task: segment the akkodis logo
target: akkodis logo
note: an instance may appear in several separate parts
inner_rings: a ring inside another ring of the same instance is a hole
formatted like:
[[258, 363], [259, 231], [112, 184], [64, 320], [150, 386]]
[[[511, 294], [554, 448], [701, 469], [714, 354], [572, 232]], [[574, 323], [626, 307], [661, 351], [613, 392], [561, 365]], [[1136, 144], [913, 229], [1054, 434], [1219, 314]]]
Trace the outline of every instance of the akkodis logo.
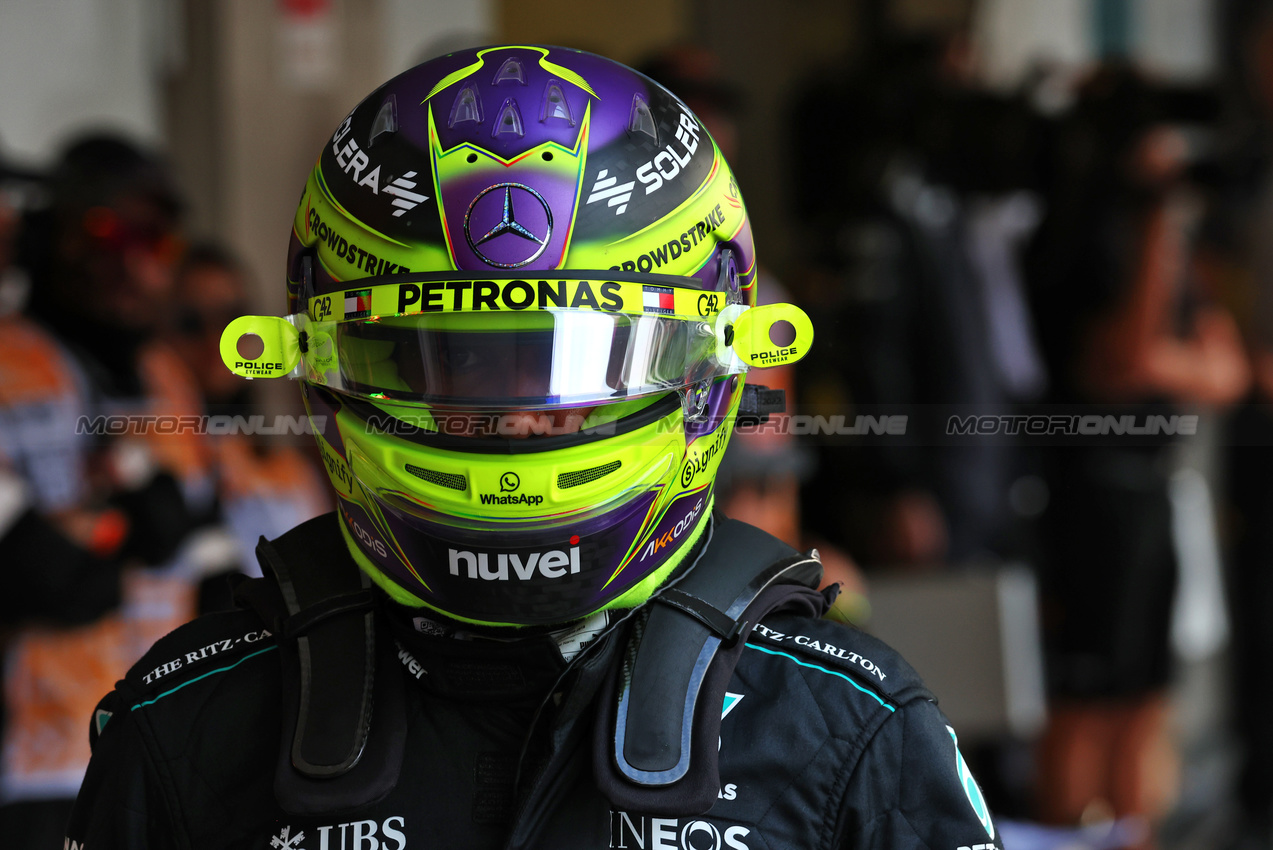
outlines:
[[653, 538], [646, 547], [643, 552], [640, 560], [644, 560], [648, 557], [653, 555], [679, 538], [685, 530], [691, 527], [697, 519], [703, 506], [703, 500], [699, 499], [686, 515], [672, 527], [660, 536]]

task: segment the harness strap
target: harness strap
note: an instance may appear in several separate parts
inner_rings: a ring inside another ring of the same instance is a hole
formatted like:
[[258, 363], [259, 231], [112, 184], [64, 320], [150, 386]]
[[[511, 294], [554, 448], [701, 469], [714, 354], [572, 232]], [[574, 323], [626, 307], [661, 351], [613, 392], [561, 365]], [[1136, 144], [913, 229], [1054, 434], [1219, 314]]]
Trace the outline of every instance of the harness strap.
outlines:
[[721, 646], [730, 647], [735, 643], [745, 624], [744, 622], [733, 619], [704, 600], [673, 587], [665, 590], [653, 598], [654, 602], [670, 606], [694, 618], [704, 625], [721, 640]]
[[715, 803], [719, 789], [717, 745], [725, 690], [755, 622], [778, 610], [791, 610], [817, 618], [827, 609], [826, 598], [815, 589], [822, 576], [821, 564], [766, 533], [741, 522], [716, 519], [713, 537], [693, 568], [678, 583], [655, 596], [632, 633], [622, 669], [616, 669], [600, 702], [594, 753], [594, 774], [599, 786], [617, 808], [659, 814], [703, 814]]
[[338, 596], [323, 600], [287, 618], [282, 624], [281, 637], [285, 640], [293, 640], [305, 634], [315, 627], [333, 618], [344, 614], [371, 611], [374, 605], [374, 596], [368, 588], [357, 592]]
[[350, 559], [334, 513], [312, 519], [271, 542], [262, 538], [256, 552], [266, 577], [258, 590], [246, 582], [239, 593], [279, 637], [284, 729], [275, 776], [274, 792], [282, 809], [294, 814], [325, 814], [362, 807], [384, 798], [396, 785], [402, 761], [406, 732], [405, 694], [401, 675], [374, 675], [378, 661], [392, 670], [392, 641], [387, 634], [378, 635], [375, 601], [368, 579]]

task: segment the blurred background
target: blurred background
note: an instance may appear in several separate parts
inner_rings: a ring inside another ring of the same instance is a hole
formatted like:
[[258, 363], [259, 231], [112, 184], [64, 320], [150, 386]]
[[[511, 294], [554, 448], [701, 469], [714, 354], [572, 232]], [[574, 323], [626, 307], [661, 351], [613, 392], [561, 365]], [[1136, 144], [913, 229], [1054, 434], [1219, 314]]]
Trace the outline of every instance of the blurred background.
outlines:
[[[84, 724], [97, 699], [158, 635], [196, 613], [230, 604], [224, 576], [255, 570], [251, 549], [330, 505], [310, 437], [285, 425], [300, 412], [294, 385], [259, 381], [247, 388], [218, 362], [216, 340], [229, 317], [283, 311], [285, 246], [297, 196], [314, 156], [354, 103], [382, 81], [430, 56], [490, 42], [569, 45], [633, 64], [681, 95], [727, 154], [749, 204], [761, 265], [761, 301], [792, 299], [816, 317], [814, 352], [797, 366], [752, 375], [788, 393], [788, 413], [739, 432], [721, 468], [719, 505], [795, 544], [818, 549], [842, 592], [833, 614], [897, 645], [926, 678], [958, 732], [1010, 848], [1273, 848], [1273, 3], [1268, 0], [0, 0], [0, 566], [14, 591], [0, 600], [5, 692], [0, 744], [0, 832], [11, 847], [54, 846], [87, 758]], [[275, 434], [75, 428], [85, 413], [209, 415], [284, 424]]]

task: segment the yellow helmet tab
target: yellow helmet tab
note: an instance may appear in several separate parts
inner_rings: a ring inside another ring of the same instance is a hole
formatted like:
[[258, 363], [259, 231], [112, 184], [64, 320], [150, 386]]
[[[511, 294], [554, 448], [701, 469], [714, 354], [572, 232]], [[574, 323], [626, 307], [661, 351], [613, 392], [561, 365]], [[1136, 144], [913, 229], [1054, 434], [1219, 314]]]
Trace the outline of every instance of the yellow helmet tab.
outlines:
[[269, 378], [293, 376], [301, 358], [300, 331], [290, 319], [273, 316], [242, 316], [230, 322], [223, 332], [220, 341], [220, 352], [224, 363], [233, 373], [249, 379], [261, 377]]
[[[780, 303], [757, 306], [745, 311], [733, 323], [733, 347], [736, 354], [749, 368], [769, 368], [795, 362], [806, 354], [813, 340], [812, 322], [802, 309], [792, 304]], [[795, 336], [784, 346], [774, 341], [775, 326], [782, 322], [788, 322], [795, 330]]]

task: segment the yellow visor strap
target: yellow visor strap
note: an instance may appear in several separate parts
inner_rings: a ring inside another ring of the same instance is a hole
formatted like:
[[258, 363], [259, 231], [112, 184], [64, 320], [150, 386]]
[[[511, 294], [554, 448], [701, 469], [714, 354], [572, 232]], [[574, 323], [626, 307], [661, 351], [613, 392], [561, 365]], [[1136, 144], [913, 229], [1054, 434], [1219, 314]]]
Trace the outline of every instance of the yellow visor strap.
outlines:
[[556, 279], [443, 277], [432, 274], [431, 279], [413, 279], [356, 288], [309, 298], [307, 315], [316, 322], [342, 322], [441, 312], [547, 311], [568, 309], [639, 315], [648, 314], [699, 320], [714, 315], [726, 306], [725, 294], [667, 283], [599, 278]]

